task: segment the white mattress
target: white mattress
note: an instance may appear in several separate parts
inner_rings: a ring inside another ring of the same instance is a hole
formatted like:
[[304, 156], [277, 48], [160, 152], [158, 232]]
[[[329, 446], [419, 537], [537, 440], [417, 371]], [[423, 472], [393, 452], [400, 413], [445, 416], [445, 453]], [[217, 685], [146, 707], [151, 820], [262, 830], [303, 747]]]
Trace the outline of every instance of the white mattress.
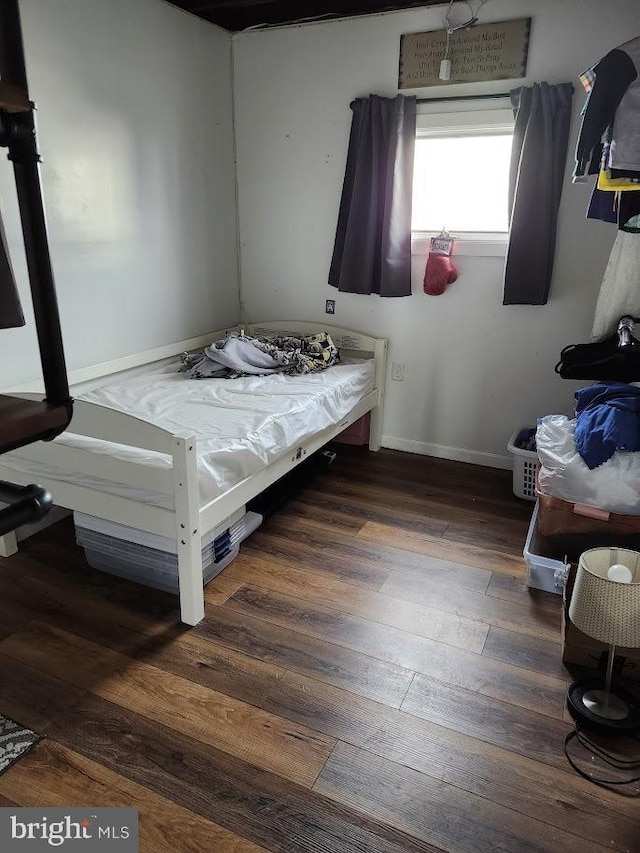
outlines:
[[[319, 373], [304, 375], [275, 375], [232, 379], [188, 380], [172, 366], [104, 385], [77, 398], [131, 414], [173, 432], [191, 431], [197, 436], [200, 503], [208, 502], [248, 476], [258, 472], [323, 429], [339, 422], [375, 387], [374, 360], [350, 360]], [[115, 483], [21, 458], [9, 452], [3, 456], [2, 466], [65, 482], [72, 482], [142, 502], [168, 508], [173, 508], [173, 495], [156, 493], [138, 487], [133, 483]], [[170, 456], [156, 452], [85, 437], [66, 432], [54, 441], [67, 447], [79, 448], [150, 466], [171, 468]]]

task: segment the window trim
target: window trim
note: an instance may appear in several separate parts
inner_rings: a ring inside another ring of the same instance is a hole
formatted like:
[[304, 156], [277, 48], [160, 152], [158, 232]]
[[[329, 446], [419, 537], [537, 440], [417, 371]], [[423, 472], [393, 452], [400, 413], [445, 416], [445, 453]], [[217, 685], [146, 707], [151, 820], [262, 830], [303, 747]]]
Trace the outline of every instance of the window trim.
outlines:
[[[514, 125], [513, 113], [509, 105], [509, 99], [505, 98], [496, 109], [495, 101], [487, 102], [487, 108], [479, 108], [475, 103], [473, 109], [462, 111], [457, 103], [419, 104], [416, 126], [416, 139], [433, 138], [445, 136], [508, 135], [513, 133]], [[451, 235], [456, 239], [455, 254], [461, 256], [505, 257], [508, 244], [508, 232], [458, 232]], [[431, 238], [438, 235], [437, 231], [412, 230], [411, 239], [411, 255], [424, 256], [428, 255]]]
[[[506, 257], [508, 242], [508, 232], [458, 232], [451, 235], [455, 241], [454, 256]], [[417, 256], [428, 256], [431, 238], [438, 236], [439, 232], [435, 231], [415, 231], [411, 232], [411, 254]]]

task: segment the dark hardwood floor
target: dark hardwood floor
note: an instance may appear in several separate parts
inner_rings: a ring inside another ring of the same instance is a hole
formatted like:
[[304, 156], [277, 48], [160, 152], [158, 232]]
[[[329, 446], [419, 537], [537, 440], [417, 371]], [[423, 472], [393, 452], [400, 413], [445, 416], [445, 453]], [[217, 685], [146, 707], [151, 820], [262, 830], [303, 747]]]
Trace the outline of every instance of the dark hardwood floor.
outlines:
[[466, 853], [639, 853], [640, 803], [592, 785], [572, 773], [563, 755], [563, 738], [570, 728], [563, 706], [568, 677], [560, 661], [560, 597], [526, 591], [521, 553], [532, 506], [512, 497], [509, 473], [393, 452], [340, 447], [335, 465], [312, 481], [243, 545], [240, 556], [208, 586], [206, 619], [194, 629], [177, 623], [177, 599], [88, 569], [67, 520], [24, 542], [19, 555], [0, 561], [0, 711], [47, 736], [37, 747], [0, 777], [0, 803], [30, 806], [133, 806], [140, 809], [141, 850], [156, 853], [400, 853], [448, 851]]

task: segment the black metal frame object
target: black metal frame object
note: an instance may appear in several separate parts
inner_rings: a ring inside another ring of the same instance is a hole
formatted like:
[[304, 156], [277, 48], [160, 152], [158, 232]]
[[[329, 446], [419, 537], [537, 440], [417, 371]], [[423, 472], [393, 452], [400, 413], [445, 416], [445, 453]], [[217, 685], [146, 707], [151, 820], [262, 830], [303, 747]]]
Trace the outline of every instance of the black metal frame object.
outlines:
[[[49, 248], [39, 168], [40, 158], [37, 145], [34, 106], [29, 99], [22, 33], [18, 0], [0, 0], [0, 83], [20, 93], [24, 107], [13, 110], [0, 105], [0, 146], [6, 147], [13, 166], [36, 326], [45, 391], [44, 405], [24, 400], [25, 414], [29, 405], [35, 408], [35, 414], [24, 420], [29, 426], [24, 435], [14, 434], [11, 440], [0, 445], [0, 453], [39, 440], [50, 440], [66, 429], [71, 420], [73, 403], [69, 391], [59, 314]], [[18, 487], [9, 483], [0, 482], [0, 501], [9, 505], [0, 514], [0, 536], [47, 513], [52, 497], [38, 486]], [[21, 400], [4, 397], [6, 403], [20, 406]], [[38, 412], [43, 413], [38, 423]]]

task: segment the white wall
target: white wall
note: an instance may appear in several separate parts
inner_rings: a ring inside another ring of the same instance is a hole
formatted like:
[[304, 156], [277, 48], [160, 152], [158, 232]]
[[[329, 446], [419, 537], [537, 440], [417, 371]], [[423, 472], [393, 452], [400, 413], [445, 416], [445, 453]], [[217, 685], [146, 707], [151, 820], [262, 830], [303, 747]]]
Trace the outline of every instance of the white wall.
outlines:
[[[68, 366], [75, 368], [182, 339], [236, 322], [239, 314], [231, 78], [231, 42], [229, 34], [156, 0], [22, 0], [21, 7], [31, 95], [37, 102], [44, 191]], [[3, 333], [0, 339], [0, 387], [37, 377], [39, 365], [29, 297], [24, 298], [28, 327]], [[11, 167], [7, 162], [0, 169], [0, 197], [21, 291], [26, 294], [27, 282]]]
[[[384, 433], [387, 446], [495, 464], [504, 462], [506, 441], [514, 428], [547, 413], [568, 410], [575, 385], [558, 379], [552, 370], [562, 346], [588, 339], [599, 286], [616, 227], [584, 219], [591, 186], [571, 185], [572, 157], [584, 96], [576, 76], [610, 49], [640, 32], [640, 6], [633, 0], [490, 0], [480, 13], [483, 22], [531, 15], [533, 19], [527, 82], [575, 82], [576, 88], [570, 150], [560, 216], [556, 262], [550, 301], [545, 307], [501, 306], [503, 259], [459, 257], [459, 280], [440, 298], [422, 294], [423, 257], [414, 257], [414, 295], [397, 300], [338, 293], [327, 281], [345, 164], [352, 98], [369, 94], [396, 95], [400, 34], [441, 27], [442, 7], [239, 35], [234, 38], [234, 61], [243, 319], [282, 318], [324, 322], [324, 299], [337, 298], [336, 324], [390, 338], [390, 360], [407, 362], [405, 383], [388, 381]], [[501, 81], [490, 84], [414, 91], [419, 97], [505, 90], [511, 85]]]

